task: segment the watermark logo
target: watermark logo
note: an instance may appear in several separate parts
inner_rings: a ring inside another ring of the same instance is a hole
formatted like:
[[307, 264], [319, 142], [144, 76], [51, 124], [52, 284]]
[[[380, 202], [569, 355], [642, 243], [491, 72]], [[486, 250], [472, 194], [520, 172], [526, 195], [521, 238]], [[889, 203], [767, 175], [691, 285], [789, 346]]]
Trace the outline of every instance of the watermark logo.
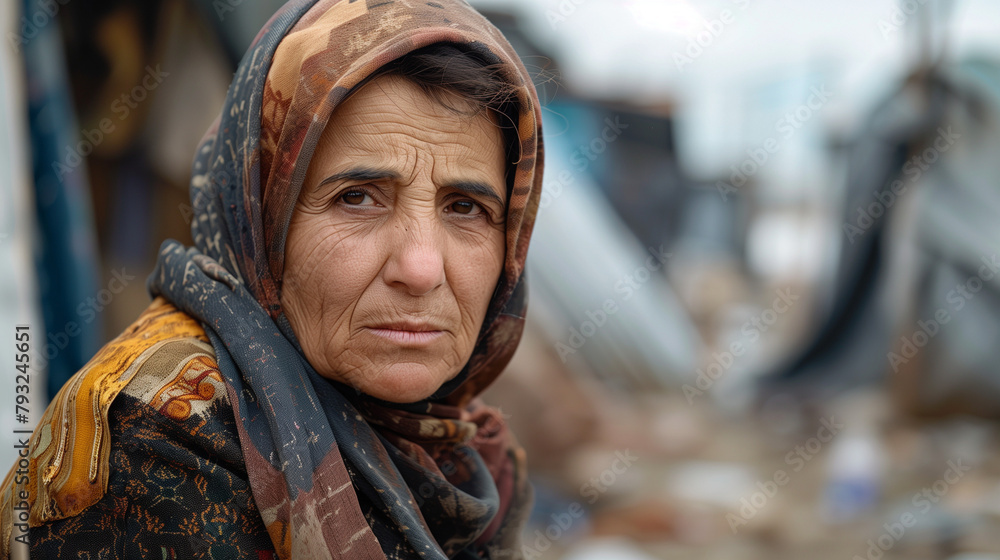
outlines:
[[[83, 159], [90, 155], [104, 140], [116, 130], [116, 124], [112, 119], [105, 117], [98, 124], [97, 128], [80, 130], [82, 138], [75, 147], [66, 146], [66, 154], [62, 161], [56, 161], [52, 162], [53, 169], [61, 179], [82, 163]], [[139, 104], [146, 99], [149, 93], [157, 88], [170, 73], [163, 72], [158, 64], [155, 68], [147, 66], [145, 75], [138, 86], [113, 101], [110, 107], [111, 111], [118, 115], [118, 121], [124, 121]]]
[[82, 334], [84, 328], [93, 323], [97, 317], [113, 300], [116, 295], [121, 293], [129, 284], [135, 280], [136, 276], [127, 273], [125, 267], [121, 269], [112, 271], [106, 288], [100, 290], [94, 295], [88, 297], [77, 305], [76, 312], [82, 321], [71, 320], [66, 323], [61, 330], [52, 330], [47, 333], [47, 342], [38, 357], [39, 367], [43, 368], [63, 350], [69, 345], [70, 340]]
[[947, 495], [951, 488], [961, 480], [972, 468], [968, 465], [964, 465], [960, 459], [956, 461], [950, 460], [946, 462], [947, 468], [942, 477], [913, 495], [911, 501], [911, 508], [899, 515], [898, 519], [882, 526], [883, 531], [881, 535], [867, 541], [868, 546], [864, 557], [856, 553], [851, 560], [879, 560], [903, 538], [908, 529], [916, 525], [919, 516], [925, 515], [930, 512], [934, 505]]
[[[607, 298], [599, 308], [587, 310], [584, 314], [588, 317], [576, 327], [571, 327], [569, 336], [565, 342], [560, 341], [555, 344], [555, 348], [562, 362], [566, 363], [568, 357], [582, 348], [607, 322], [609, 316], [616, 314], [620, 309], [618, 302], [615, 298]], [[631, 273], [624, 276], [615, 283], [615, 292], [622, 294], [622, 300], [627, 301], [652, 278], [652, 271], [659, 270], [673, 254], [664, 250], [664, 246], [660, 245], [658, 249], [651, 247], [647, 248], [650, 254], [646, 259], [644, 265], [637, 268]]]
[[730, 166], [731, 173], [729, 179], [729, 183], [718, 181], [715, 186], [725, 202], [729, 195], [736, 193], [755, 175], [771, 161], [772, 157], [779, 152], [782, 146], [781, 142], [789, 140], [811, 119], [825, 106], [834, 93], [824, 85], [812, 86], [806, 101], [785, 114], [776, 122], [774, 127], [780, 138], [772, 136], [763, 141], [760, 145], [746, 149], [747, 156], [742, 162]]
[[898, 31], [903, 28], [911, 16], [927, 3], [927, 0], [902, 0], [898, 4], [893, 6], [888, 16], [879, 20], [878, 25], [879, 30], [884, 40], [887, 40]]
[[[762, 510], [778, 493], [781, 488], [786, 486], [791, 480], [790, 473], [784, 469], [777, 469], [772, 476], [762, 481], [757, 481], [756, 485], [757, 489], [751, 494], [740, 499], [740, 507], [737, 512], [727, 512], [726, 519], [732, 532], [736, 534], [741, 526], [745, 525]], [[791, 470], [792, 474], [800, 472], [821, 450], [825, 444], [830, 442], [844, 429], [844, 425], [837, 422], [833, 416], [819, 420], [821, 425], [814, 436], [809, 438], [802, 445], [797, 445], [785, 455], [784, 462]]]
[[948, 152], [961, 136], [953, 131], [951, 126], [938, 128], [938, 134], [932, 144], [920, 153], [909, 158], [902, 168], [902, 173], [906, 176], [905, 180], [899, 179], [894, 180], [889, 186], [879, 191], [873, 191], [874, 201], [864, 208], [860, 207], [856, 208], [857, 214], [854, 224], [848, 223], [843, 224], [843, 231], [852, 245], [856, 239], [868, 231], [882, 215], [886, 213], [907, 191], [944, 153]]
[[212, 6], [216, 13], [216, 14], [220, 21], [224, 21], [228, 13], [234, 12], [236, 8], [242, 4], [246, 0], [213, 0]]
[[[530, 541], [522, 546], [522, 555], [525, 560], [543, 558], [542, 554], [552, 547], [553, 543], [565, 535], [584, 514], [583, 506], [578, 502], [572, 502], [564, 513], [555, 513], [551, 515], [552, 523], [543, 529], [536, 530], [532, 536], [526, 538]], [[620, 476], [625, 474], [639, 459], [627, 449], [623, 451], [616, 451], [610, 466], [598, 475], [582, 485], [580, 491], [581, 496], [588, 498], [588, 503], [593, 504], [617, 482]]]
[[37, 0], [34, 4], [39, 7], [29, 15], [22, 17], [19, 33], [8, 32], [8, 41], [15, 54], [20, 54], [20, 48], [39, 35], [44, 28], [57, 16], [61, 6], [67, 5], [70, 0]]
[[887, 354], [887, 358], [894, 372], [898, 372], [900, 367], [906, 364], [918, 354], [919, 350], [925, 346], [940, 333], [944, 325], [949, 324], [953, 317], [952, 313], [960, 312], [984, 288], [984, 283], [994, 279], [1000, 270], [1000, 262], [995, 254], [988, 258], [982, 257], [982, 264], [979, 268], [976, 275], [969, 277], [964, 283], [960, 283], [947, 293], [945, 298], [950, 307], [951, 311], [946, 307], [940, 307], [933, 313], [932, 318], [918, 320], [916, 327], [911, 334], [902, 336], [899, 342], [899, 352], [891, 351]]
[[589, 167], [590, 163], [594, 161], [607, 150], [608, 146], [616, 141], [621, 135], [623, 131], [629, 128], [629, 124], [621, 122], [620, 117], [615, 116], [613, 120], [609, 117], [605, 119], [605, 126], [600, 134], [596, 136], [586, 145], [580, 146], [571, 154], [570, 161], [579, 171], [585, 171]]
[[[673, 53], [673, 60], [678, 71], [682, 72], [714, 44], [717, 39], [721, 36], [727, 27], [736, 21], [736, 16], [732, 10], [727, 8], [722, 10], [716, 18], [704, 20], [701, 29], [689, 40], [682, 53], [677, 52]], [[751, 0], [732, 0], [744, 11], [749, 5]]]
[[757, 342], [777, 321], [779, 316], [787, 313], [800, 298], [798, 294], [793, 294], [789, 287], [775, 291], [776, 297], [773, 301], [771, 307], [753, 316], [743, 324], [740, 330], [742, 340], [732, 342], [727, 349], [713, 353], [713, 360], [706, 367], [697, 369], [697, 376], [694, 385], [686, 384], [682, 386], [682, 391], [689, 404], [693, 404], [695, 397], [701, 396], [712, 388], [715, 382], [721, 378], [734, 364], [737, 358], [742, 356], [748, 348]]
[[546, 10], [545, 16], [551, 27], [554, 31], [561, 24], [576, 13], [577, 8], [589, 0], [562, 0], [555, 9], [550, 9]]

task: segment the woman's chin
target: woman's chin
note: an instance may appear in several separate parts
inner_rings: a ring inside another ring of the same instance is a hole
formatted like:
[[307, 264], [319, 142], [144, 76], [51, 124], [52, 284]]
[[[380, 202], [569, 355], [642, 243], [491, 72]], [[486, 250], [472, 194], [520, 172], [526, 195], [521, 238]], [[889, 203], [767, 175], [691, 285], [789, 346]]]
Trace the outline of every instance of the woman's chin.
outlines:
[[395, 363], [382, 370], [380, 374], [354, 383], [355, 388], [370, 396], [384, 401], [396, 403], [410, 403], [423, 400], [431, 396], [447, 381], [452, 378], [454, 374], [439, 371], [424, 364], [418, 363]]

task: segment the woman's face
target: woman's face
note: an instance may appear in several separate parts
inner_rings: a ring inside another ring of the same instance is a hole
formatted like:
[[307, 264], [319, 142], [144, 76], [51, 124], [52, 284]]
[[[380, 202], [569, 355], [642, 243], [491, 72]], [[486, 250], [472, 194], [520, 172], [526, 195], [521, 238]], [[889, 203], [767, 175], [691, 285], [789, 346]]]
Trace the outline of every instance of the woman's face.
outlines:
[[[406, 79], [389, 74], [372, 80], [336, 109], [317, 146], [291, 220], [287, 239], [282, 305], [310, 363], [322, 376], [345, 383], [373, 397], [394, 402], [414, 402], [428, 397], [461, 370], [470, 357], [503, 265], [505, 249], [505, 157], [501, 132], [486, 114], [464, 116], [451, 111]], [[464, 100], [456, 96], [446, 98], [452, 106], [464, 108]]]

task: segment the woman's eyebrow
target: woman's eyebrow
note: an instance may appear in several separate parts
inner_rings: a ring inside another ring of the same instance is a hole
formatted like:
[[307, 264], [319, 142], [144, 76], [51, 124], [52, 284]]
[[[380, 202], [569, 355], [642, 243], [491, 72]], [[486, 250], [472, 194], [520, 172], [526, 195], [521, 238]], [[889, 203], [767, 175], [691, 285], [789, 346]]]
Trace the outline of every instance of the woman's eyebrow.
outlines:
[[479, 195], [490, 199], [494, 201], [502, 207], [505, 207], [505, 202], [497, 193], [495, 189], [486, 183], [477, 181], [459, 181], [448, 183], [446, 187], [451, 188], [471, 196]]
[[318, 184], [317, 188], [321, 187], [327, 184], [343, 180], [364, 181], [372, 181], [390, 179], [398, 179], [399, 175], [391, 170], [363, 167], [357, 167], [341, 172], [337, 173], [325, 179]]
[[[356, 167], [335, 174], [328, 177], [319, 183], [316, 188], [319, 188], [327, 184], [344, 180], [358, 181], [399, 180], [399, 174], [391, 170], [367, 167]], [[506, 206], [503, 198], [497, 194], [496, 189], [486, 183], [472, 180], [458, 181], [446, 184], [445, 186], [472, 196], [481, 196], [491, 199], [502, 207]]]

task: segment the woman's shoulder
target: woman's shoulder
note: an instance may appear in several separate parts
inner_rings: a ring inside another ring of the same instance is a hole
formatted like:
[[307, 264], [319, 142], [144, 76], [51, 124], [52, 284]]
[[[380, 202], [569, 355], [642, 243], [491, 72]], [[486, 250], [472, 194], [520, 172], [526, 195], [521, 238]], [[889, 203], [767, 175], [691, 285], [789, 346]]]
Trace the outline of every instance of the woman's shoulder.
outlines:
[[[47, 409], [31, 437], [27, 471], [22, 484], [16, 475], [18, 464], [13, 468], [2, 486], [2, 513], [10, 512], [8, 501], [23, 488], [28, 491], [30, 508], [29, 524], [33, 526], [73, 516], [100, 500], [107, 491], [112, 439], [121, 440], [119, 432], [141, 424], [144, 434], [153, 439], [165, 434], [167, 438], [181, 439], [191, 425], [201, 425], [222, 406], [228, 408], [225, 383], [218, 369], [213, 349], [200, 323], [161, 298], [157, 298], [124, 332], [106, 345], [61, 389]], [[7, 526], [6, 520], [0, 520], [0, 525]]]

